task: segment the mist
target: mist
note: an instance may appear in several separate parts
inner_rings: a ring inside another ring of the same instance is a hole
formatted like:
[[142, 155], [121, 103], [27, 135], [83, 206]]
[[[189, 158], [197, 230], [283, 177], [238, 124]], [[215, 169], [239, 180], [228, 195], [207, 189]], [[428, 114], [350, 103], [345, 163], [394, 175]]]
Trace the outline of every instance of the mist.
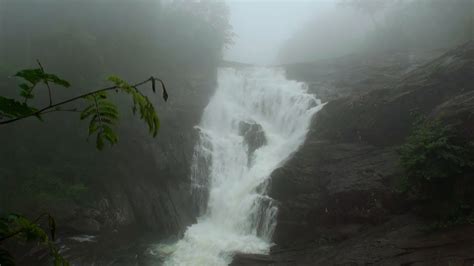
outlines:
[[356, 1], [340, 1], [324, 0], [302, 1], [227, 1], [231, 12], [230, 21], [234, 35], [233, 44], [228, 46], [224, 54], [226, 60], [260, 64], [278, 64], [311, 61], [336, 57], [365, 51], [382, 49], [418, 49], [424, 45], [443, 48], [462, 43], [472, 37], [472, 0], [457, 0], [450, 3], [443, 1], [369, 1], [366, 7]]
[[474, 0], [0, 0], [0, 266], [52, 266], [145, 266], [432, 265], [474, 265]]
[[335, 2], [330, 0], [306, 1], [299, 0], [293, 1], [260, 1], [228, 0], [227, 2], [231, 13], [230, 20], [234, 34], [234, 43], [225, 50], [224, 59], [232, 61], [237, 61], [245, 63], [260, 64], [276, 64], [280, 48], [298, 30], [304, 25], [308, 23], [316, 14], [319, 14], [330, 8]]

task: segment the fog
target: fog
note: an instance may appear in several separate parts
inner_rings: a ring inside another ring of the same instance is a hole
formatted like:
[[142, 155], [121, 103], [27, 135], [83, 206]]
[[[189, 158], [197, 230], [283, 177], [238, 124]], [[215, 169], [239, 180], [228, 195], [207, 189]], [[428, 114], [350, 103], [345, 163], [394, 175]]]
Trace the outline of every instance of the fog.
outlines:
[[[353, 265], [410, 265], [415, 260], [423, 265], [472, 263], [474, 236], [474, 28], [474, 0], [0, 0], [0, 265], [78, 265], [200, 266], [253, 265]], [[457, 229], [442, 236], [418, 234], [420, 228], [459, 226], [470, 226], [470, 230]]]
[[310, 20], [315, 14], [324, 12], [334, 5], [334, 1], [330, 0], [282, 0], [278, 1], [264, 0], [227, 0], [231, 14], [230, 19], [234, 34], [234, 44], [225, 50], [225, 57], [227, 60], [258, 64], [276, 64], [280, 47], [298, 30]]
[[330, 0], [296, 1], [251, 1], [227, 0], [230, 11], [230, 22], [234, 32], [233, 45], [228, 45], [224, 55], [227, 60], [259, 64], [275, 64], [310, 61], [332, 58], [355, 53], [394, 50], [402, 50], [447, 48], [472, 38], [473, 32], [474, 0], [455, 0], [451, 1], [433, 0], [415, 0], [387, 1], [369, 0], [364, 1]]

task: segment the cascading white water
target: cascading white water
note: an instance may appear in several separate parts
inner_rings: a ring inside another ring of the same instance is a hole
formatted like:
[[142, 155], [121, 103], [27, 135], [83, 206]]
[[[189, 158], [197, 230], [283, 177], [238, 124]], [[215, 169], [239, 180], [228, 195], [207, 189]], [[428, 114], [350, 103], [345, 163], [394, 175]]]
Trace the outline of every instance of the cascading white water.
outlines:
[[282, 69], [254, 67], [236, 70], [231, 68], [220, 69], [218, 75], [218, 88], [204, 112], [199, 126], [200, 140], [196, 147], [192, 168], [193, 193], [202, 213], [197, 223], [189, 227], [180, 241], [173, 245], [173, 253], [165, 260], [165, 265], [180, 266], [192, 265], [197, 266], [227, 265], [231, 262], [233, 254], [240, 252], [245, 253], [262, 254], [268, 252], [272, 234], [274, 230], [277, 209], [266, 194], [266, 185], [271, 172], [294, 152], [303, 142], [309, 126], [312, 115], [321, 108], [321, 103], [312, 95], [307, 93], [305, 83], [287, 80]]

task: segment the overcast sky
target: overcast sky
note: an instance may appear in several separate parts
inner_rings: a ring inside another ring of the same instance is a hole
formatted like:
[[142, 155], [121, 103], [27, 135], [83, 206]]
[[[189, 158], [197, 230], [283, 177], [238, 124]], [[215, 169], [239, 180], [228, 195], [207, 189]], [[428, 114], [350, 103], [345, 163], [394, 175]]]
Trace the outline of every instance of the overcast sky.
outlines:
[[278, 52], [281, 46], [293, 33], [299, 29], [306, 23], [316, 14], [333, 5], [334, 0], [231, 0], [227, 0], [231, 13], [231, 23], [235, 34], [234, 45], [230, 46], [225, 52], [225, 58], [229, 60], [248, 63], [263, 64], [272, 64], [276, 63]]

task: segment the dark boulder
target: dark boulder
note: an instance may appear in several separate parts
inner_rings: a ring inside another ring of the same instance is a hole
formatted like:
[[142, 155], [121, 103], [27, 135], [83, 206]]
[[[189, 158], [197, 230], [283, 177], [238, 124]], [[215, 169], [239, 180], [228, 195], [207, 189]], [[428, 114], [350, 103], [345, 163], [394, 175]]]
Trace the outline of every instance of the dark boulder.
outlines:
[[250, 122], [242, 121], [239, 124], [239, 131], [240, 135], [244, 137], [244, 142], [248, 147], [248, 151], [249, 163], [250, 165], [252, 156], [257, 149], [267, 144], [267, 140], [265, 134], [261, 125], [253, 121]]

